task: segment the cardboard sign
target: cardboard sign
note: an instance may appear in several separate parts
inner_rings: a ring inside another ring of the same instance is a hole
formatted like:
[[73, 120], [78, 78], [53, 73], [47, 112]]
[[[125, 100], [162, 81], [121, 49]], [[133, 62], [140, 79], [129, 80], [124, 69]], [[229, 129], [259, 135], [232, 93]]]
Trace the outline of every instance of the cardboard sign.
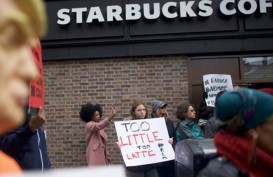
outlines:
[[33, 58], [37, 66], [39, 71], [39, 75], [37, 80], [33, 82], [31, 82], [31, 92], [30, 97], [29, 104], [31, 108], [36, 108], [43, 107], [44, 105], [44, 86], [43, 67], [42, 60], [41, 45], [39, 41], [36, 47], [32, 49]]
[[230, 75], [218, 74], [209, 74], [203, 76], [204, 90], [208, 93], [208, 97], [206, 100], [206, 102], [207, 106], [211, 106], [214, 107], [215, 105], [215, 99], [218, 92], [226, 90], [233, 90], [233, 86], [231, 77]]
[[45, 173], [41, 173], [41, 171], [35, 171], [31, 172], [31, 171], [26, 172], [23, 174], [14, 174], [16, 175], [10, 174], [0, 174], [0, 177], [92, 177], [107, 177], [111, 176], [112, 177], [126, 177], [124, 168], [122, 166], [118, 165], [112, 166], [111, 164], [111, 166], [91, 167], [93, 168], [88, 167], [84, 168], [64, 169], [57, 169], [46, 171], [43, 172]]
[[122, 155], [125, 163], [127, 167], [130, 166], [135, 166], [155, 163], [173, 160], [175, 157], [174, 151], [171, 144], [168, 141], [169, 137], [166, 125], [164, 118], [155, 118], [151, 119], [146, 119], [126, 121], [119, 121], [115, 122], [115, 126], [118, 138], [119, 143], [122, 145], [121, 150]]

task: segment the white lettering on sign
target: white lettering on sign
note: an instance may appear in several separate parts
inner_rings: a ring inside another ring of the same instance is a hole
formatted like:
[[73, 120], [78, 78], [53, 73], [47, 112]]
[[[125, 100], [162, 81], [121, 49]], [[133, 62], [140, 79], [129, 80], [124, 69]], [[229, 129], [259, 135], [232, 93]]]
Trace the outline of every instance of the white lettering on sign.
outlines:
[[121, 16], [122, 10], [123, 9], [119, 6], [115, 5], [116, 6], [107, 6], [107, 21], [110, 22], [114, 21], [114, 17], [116, 21], [121, 21], [123, 20]]
[[204, 1], [200, 1], [200, 4], [199, 2], [198, 6], [200, 10], [198, 14], [198, 15], [203, 17], [207, 17], [212, 15], [213, 11], [212, 7], [210, 6], [212, 3], [212, 1], [208, 0], [202, 0]]
[[176, 7], [177, 5], [177, 3], [175, 2], [168, 2], [164, 4], [162, 8], [162, 11], [163, 15], [167, 18], [171, 18], [169, 19], [177, 17], [178, 16], [177, 12], [175, 12], [171, 13], [170, 10], [171, 7]]
[[141, 8], [139, 4], [127, 4], [126, 7], [126, 20], [137, 20], [141, 18], [140, 8], [141, 10]]
[[153, 14], [151, 14], [151, 8], [149, 3], [145, 3], [144, 5], [143, 3], [143, 8], [144, 16], [145, 18], [150, 20], [159, 18], [160, 14], [160, 3], [154, 3], [153, 10]]
[[267, 13], [267, 7], [272, 7], [272, 1], [270, 2], [266, 2], [266, 0], [261, 0], [259, 1], [260, 3], [260, 7], [259, 5], [260, 9], [260, 13]]
[[[255, 0], [240, 0], [238, 4], [238, 8], [240, 12], [244, 14], [249, 15], [253, 13], [257, 10], [257, 4]], [[250, 8], [248, 9], [246, 9], [246, 4], [249, 4], [250, 6]]]
[[69, 23], [70, 23], [71, 19], [69, 15], [70, 10], [68, 9], [60, 9], [57, 14], [58, 18], [58, 19], [57, 23], [61, 25], [65, 25]]
[[76, 23], [82, 23], [82, 16], [83, 12], [86, 12], [87, 10], [87, 8], [73, 8], [72, 11], [73, 12], [77, 13], [76, 14]]
[[[161, 14], [166, 18], [170, 19], [179, 18], [206, 17], [210, 17], [213, 13], [213, 8], [211, 7], [213, 2], [212, 0], [202, 0], [198, 2], [194, 1], [183, 1], [175, 2], [155, 3], [131, 4], [125, 4], [125, 10], [122, 6], [116, 5], [112, 5], [104, 7], [106, 9], [101, 9], [101, 7], [77, 7], [69, 9], [65, 8], [59, 9], [57, 12], [57, 24], [62, 25], [66, 25], [72, 22], [72, 17], [76, 24], [84, 23], [103, 22], [107, 21], [108, 22], [128, 20], [128, 21], [135, 20], [139, 20], [140, 18], [144, 18], [148, 20], [154, 20], [159, 18]], [[229, 16], [234, 15], [238, 13], [245, 15], [251, 15], [255, 13], [267, 13], [272, 6], [273, 2], [266, 0], [242, 0], [238, 1], [234, 0], [221, 0], [219, 8], [219, 12], [224, 15]], [[198, 6], [197, 10], [192, 8]], [[107, 14], [103, 14], [103, 12]]]
[[[239, 1], [237, 6], [238, 10], [241, 14], [248, 15], [254, 14], [257, 10], [259, 5], [259, 12], [262, 13], [267, 13], [267, 9], [268, 7], [272, 7], [272, 1], [270, 2], [265, 1], [267, 0], [258, 0], [258, 3], [257, 0], [241, 0]], [[220, 10], [222, 14], [227, 15], [233, 15], [237, 13], [237, 11], [235, 7], [236, 3], [235, 5], [235, 0], [222, 0], [220, 4]], [[234, 7], [232, 8], [228, 8], [229, 5], [233, 5]]]
[[98, 20], [100, 22], [104, 22], [104, 18], [99, 7], [91, 7], [88, 15], [86, 23], [92, 23], [94, 19], [95, 20]]
[[230, 15], [234, 15], [236, 13], [236, 9], [235, 8], [231, 9], [228, 9], [228, 5], [231, 4], [232, 4], [236, 1], [234, 0], [224, 0], [226, 1], [222, 1], [220, 4], [220, 10], [223, 14], [228, 16]]
[[194, 1], [190, 1], [186, 2], [182, 1], [184, 2], [180, 2], [180, 17], [187, 17], [187, 13], [189, 17], [195, 17], [197, 16], [193, 10], [192, 11], [192, 7], [194, 3]]

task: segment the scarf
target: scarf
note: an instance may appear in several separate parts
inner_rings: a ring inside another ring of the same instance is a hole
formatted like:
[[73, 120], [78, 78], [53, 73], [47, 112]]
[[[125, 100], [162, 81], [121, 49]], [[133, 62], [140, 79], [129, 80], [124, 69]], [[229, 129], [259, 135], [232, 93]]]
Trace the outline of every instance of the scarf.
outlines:
[[237, 136], [231, 133], [225, 132], [219, 132], [215, 135], [214, 142], [215, 140], [215, 145], [217, 149], [218, 154], [222, 155], [229, 159], [232, 163], [249, 175], [251, 177], [272, 177], [273, 175], [273, 156], [270, 155], [258, 147], [256, 149], [256, 144], [252, 141], [245, 138], [241, 136]]
[[190, 128], [192, 136], [192, 137], [196, 139], [203, 139], [204, 137], [204, 135], [201, 129], [198, 125], [198, 124], [191, 120], [190, 121], [186, 120], [187, 123], [185, 124]]

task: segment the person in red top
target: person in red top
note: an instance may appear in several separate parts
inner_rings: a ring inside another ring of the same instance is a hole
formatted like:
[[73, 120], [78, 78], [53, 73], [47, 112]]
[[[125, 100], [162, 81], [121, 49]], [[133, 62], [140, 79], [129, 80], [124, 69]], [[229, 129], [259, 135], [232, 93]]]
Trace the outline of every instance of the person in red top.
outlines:
[[[25, 113], [24, 108], [28, 102], [29, 90], [29, 83], [37, 77], [38, 71], [32, 59], [31, 47], [33, 46], [36, 36], [45, 34], [46, 28], [46, 16], [43, 2], [40, 0], [0, 0], [0, 135], [19, 126], [23, 123], [24, 113]], [[21, 171], [17, 163], [12, 159], [1, 151], [0, 152], [0, 174], [5, 173], [17, 173]]]

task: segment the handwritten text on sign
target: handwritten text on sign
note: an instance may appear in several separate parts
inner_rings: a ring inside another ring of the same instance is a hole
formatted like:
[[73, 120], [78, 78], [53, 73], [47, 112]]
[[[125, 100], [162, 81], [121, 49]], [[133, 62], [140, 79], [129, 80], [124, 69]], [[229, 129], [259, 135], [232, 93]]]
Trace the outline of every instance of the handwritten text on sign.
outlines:
[[204, 75], [203, 78], [205, 92], [209, 93], [208, 94], [208, 98], [207, 96], [206, 101], [207, 106], [211, 106], [214, 107], [215, 105], [215, 99], [218, 92], [226, 90], [232, 90], [233, 88], [232, 80], [230, 75], [218, 74], [207, 74], [209, 75]]
[[174, 159], [174, 152], [172, 146], [168, 141], [169, 137], [166, 125], [164, 118], [156, 118], [152, 119], [148, 119], [125, 121], [121, 121], [115, 122], [116, 129], [119, 143], [122, 145], [121, 150], [124, 162], [125, 162], [126, 166], [134, 166], [162, 162], [172, 160]]

